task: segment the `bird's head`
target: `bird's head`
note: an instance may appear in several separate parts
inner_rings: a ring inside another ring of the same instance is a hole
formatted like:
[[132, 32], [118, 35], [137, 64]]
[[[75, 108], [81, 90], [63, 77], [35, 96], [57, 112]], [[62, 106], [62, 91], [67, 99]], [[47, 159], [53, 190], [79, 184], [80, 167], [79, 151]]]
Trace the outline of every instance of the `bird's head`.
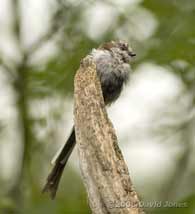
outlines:
[[129, 63], [133, 57], [137, 56], [136, 55], [132, 50], [130, 46], [129, 47], [128, 43], [121, 41], [110, 41], [112, 42], [105, 43], [99, 47], [99, 49], [111, 51], [114, 54], [118, 54], [116, 55], [120, 56], [121, 60], [125, 63]]

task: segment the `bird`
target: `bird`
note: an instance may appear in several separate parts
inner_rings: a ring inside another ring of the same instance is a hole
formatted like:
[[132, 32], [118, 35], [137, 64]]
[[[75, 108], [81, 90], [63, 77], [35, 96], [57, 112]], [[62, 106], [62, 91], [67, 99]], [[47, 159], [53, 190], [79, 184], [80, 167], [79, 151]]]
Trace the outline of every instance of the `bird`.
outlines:
[[[96, 49], [92, 49], [92, 50], [89, 54], [92, 58], [96, 65], [96, 71], [100, 81], [103, 96], [105, 105], [108, 106], [112, 104], [120, 95], [124, 85], [128, 80], [130, 76], [132, 70], [130, 64], [132, 60], [136, 55], [132, 50], [128, 43], [123, 41], [111, 41], [105, 43], [101, 45]], [[49, 192], [51, 199], [55, 198], [61, 177], [67, 162], [73, 150], [76, 143], [75, 132], [74, 125], [71, 132], [71, 133], [60, 153], [57, 157], [54, 163], [54, 166], [49, 174], [45, 185], [42, 192]]]

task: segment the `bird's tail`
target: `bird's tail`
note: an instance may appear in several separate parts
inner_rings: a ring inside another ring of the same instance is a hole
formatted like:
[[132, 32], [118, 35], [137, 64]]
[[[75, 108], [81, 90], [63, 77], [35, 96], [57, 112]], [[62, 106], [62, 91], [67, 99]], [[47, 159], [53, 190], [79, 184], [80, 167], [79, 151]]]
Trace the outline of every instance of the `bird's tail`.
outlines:
[[71, 154], [76, 142], [75, 135], [75, 131], [74, 126], [71, 133], [71, 134], [63, 148], [56, 160], [54, 164], [54, 166], [47, 179], [47, 181], [43, 189], [43, 192], [49, 192], [52, 199], [54, 199], [57, 191], [60, 180], [61, 177], [66, 164], [69, 158], [70, 154]]

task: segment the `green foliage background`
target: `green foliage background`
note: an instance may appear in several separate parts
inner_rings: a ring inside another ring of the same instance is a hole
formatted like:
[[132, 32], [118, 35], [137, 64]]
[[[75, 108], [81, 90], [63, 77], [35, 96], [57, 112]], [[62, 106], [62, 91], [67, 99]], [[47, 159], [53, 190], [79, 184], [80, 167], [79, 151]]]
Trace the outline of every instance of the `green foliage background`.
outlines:
[[[185, 85], [186, 91], [193, 97], [191, 107], [194, 110], [195, 98], [195, 29], [194, 25], [195, 19], [195, 0], [149, 0], [139, 1], [136, 5], [129, 4], [122, 10], [111, 0], [104, 1], [103, 3], [112, 7], [117, 11], [117, 18], [109, 27], [106, 32], [99, 39], [92, 39], [82, 28], [83, 13], [88, 7], [96, 2], [92, 0], [88, 1], [57, 1], [54, 8], [51, 9], [51, 14], [50, 26], [45, 35], [31, 46], [27, 48], [23, 46], [22, 37], [22, 19], [20, 5], [22, 1], [16, 0], [11, 1], [12, 18], [11, 33], [15, 39], [19, 50], [20, 56], [19, 60], [11, 59], [1, 54], [1, 70], [5, 73], [8, 83], [14, 91], [14, 104], [18, 115], [17, 122], [19, 131], [21, 138], [21, 156], [18, 162], [16, 172], [10, 178], [5, 180], [0, 173], [0, 183], [1, 187], [0, 196], [0, 213], [26, 214], [55, 213], [65, 213], [69, 214], [74, 213], [90, 213], [87, 201], [87, 197], [80, 177], [75, 171], [69, 167], [64, 175], [57, 199], [58, 200], [52, 201], [45, 195], [41, 195], [41, 189], [43, 185], [45, 176], [48, 171], [50, 159], [56, 149], [56, 145], [52, 144], [55, 140], [55, 128], [50, 130], [41, 140], [37, 135], [35, 127], [44, 128], [48, 126], [48, 117], [31, 114], [31, 109], [35, 102], [47, 101], [47, 99], [56, 97], [61, 100], [60, 104], [52, 108], [49, 116], [52, 120], [57, 125], [63, 113], [63, 100], [67, 97], [73, 97], [73, 83], [74, 75], [79, 65], [81, 59], [93, 48], [106, 41], [119, 39], [116, 32], [124, 26], [131, 32], [126, 35], [128, 42], [132, 43], [137, 55], [134, 68], [144, 61], [150, 61], [163, 66], [170, 68], [172, 72], [180, 78]], [[137, 9], [143, 9], [151, 13], [155, 18], [158, 25], [154, 33], [145, 40], [138, 40], [132, 29], [132, 20], [135, 29], [140, 27], [136, 25], [133, 14], [136, 13]], [[149, 209], [147, 213], [183, 213], [190, 214], [195, 213], [195, 196], [190, 195], [182, 200], [188, 203], [188, 208], [153, 209]], [[55, 42], [58, 51], [51, 57], [46, 58], [42, 61], [33, 61], [35, 54], [49, 42]], [[187, 65], [182, 69], [174, 62], [181, 59]], [[9, 129], [9, 123], [5, 128], [1, 120], [0, 130], [3, 134], [3, 129]], [[188, 123], [194, 123], [194, 119]], [[181, 167], [177, 169], [181, 172]], [[52, 3], [48, 0], [48, 4]], [[194, 187], [192, 186], [195, 195]]]

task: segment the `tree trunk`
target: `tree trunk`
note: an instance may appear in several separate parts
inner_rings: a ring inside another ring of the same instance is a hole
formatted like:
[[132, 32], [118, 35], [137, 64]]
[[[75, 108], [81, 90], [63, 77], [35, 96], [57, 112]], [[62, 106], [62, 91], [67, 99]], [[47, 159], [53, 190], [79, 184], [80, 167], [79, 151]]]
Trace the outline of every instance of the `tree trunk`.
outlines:
[[144, 213], [139, 207], [139, 200], [137, 194], [133, 188], [129, 175], [127, 167], [117, 143], [117, 138], [113, 127], [107, 115], [102, 94], [100, 83], [96, 73], [96, 67], [90, 56], [88, 56], [81, 62], [81, 66], [76, 75], [75, 80], [75, 113], [74, 111], [75, 123], [76, 139], [78, 146], [80, 165], [83, 180], [88, 194], [89, 202], [93, 214], [120, 213], [127, 213], [136, 214]]

